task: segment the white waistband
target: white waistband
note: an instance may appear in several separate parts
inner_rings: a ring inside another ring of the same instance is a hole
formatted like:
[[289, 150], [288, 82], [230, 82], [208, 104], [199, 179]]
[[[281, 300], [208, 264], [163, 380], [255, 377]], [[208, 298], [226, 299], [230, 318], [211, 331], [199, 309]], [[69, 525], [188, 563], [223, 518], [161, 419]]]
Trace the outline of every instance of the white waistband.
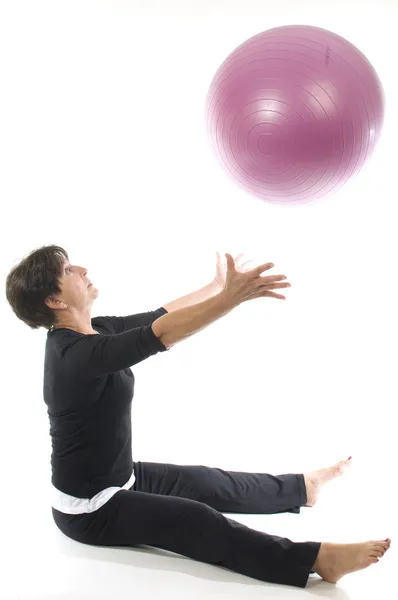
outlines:
[[120, 489], [128, 489], [132, 487], [135, 481], [135, 475], [133, 473], [127, 483], [121, 487], [116, 487], [116, 486], [107, 488], [97, 494], [92, 498], [77, 498], [69, 495], [59, 490], [53, 485], [51, 483], [52, 493], [52, 499], [51, 504], [54, 509], [67, 514], [74, 514], [91, 513], [99, 509], [115, 495]]

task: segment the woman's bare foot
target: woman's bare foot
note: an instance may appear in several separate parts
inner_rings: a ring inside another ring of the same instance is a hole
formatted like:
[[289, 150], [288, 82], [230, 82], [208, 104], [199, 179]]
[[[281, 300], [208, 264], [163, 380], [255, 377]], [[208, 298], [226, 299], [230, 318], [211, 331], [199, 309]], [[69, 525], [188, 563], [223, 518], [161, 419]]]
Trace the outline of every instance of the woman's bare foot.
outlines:
[[389, 539], [382, 541], [371, 541], [363, 543], [345, 544], [322, 543], [316, 560], [312, 568], [321, 578], [330, 583], [335, 583], [345, 575], [368, 567], [372, 564], [377, 563], [380, 559], [390, 547], [391, 540]]
[[350, 466], [352, 457], [348, 459], [341, 461], [331, 467], [318, 470], [312, 472], [304, 475], [305, 482], [307, 493], [307, 503], [304, 505], [311, 508], [316, 502], [320, 491], [324, 484], [342, 475], [349, 466]]

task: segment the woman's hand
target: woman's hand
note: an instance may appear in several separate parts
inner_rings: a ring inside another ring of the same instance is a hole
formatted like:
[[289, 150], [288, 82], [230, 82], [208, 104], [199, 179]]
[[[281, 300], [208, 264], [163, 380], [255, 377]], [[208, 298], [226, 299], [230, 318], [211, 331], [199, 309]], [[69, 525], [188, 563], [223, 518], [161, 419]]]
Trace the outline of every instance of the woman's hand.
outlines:
[[[227, 273], [228, 270], [227, 265], [224, 259], [224, 255], [220, 255], [218, 251], [215, 256], [217, 256], [216, 273], [212, 283], [212, 286], [218, 291], [223, 290], [225, 286]], [[245, 272], [250, 269], [246, 266], [249, 264], [254, 262], [247, 259], [244, 263], [242, 260], [244, 255], [245, 254], [241, 253], [234, 259], [235, 267], [238, 272]]]
[[226, 281], [223, 289], [221, 292], [231, 306], [237, 306], [242, 303], [256, 298], [265, 297], [269, 297], [281, 299], [285, 299], [284, 295], [275, 292], [272, 290], [290, 287], [290, 283], [286, 281], [286, 275], [273, 275], [263, 276], [264, 271], [268, 271], [274, 267], [274, 263], [265, 263], [245, 272], [237, 271], [233, 257], [229, 254], [225, 254], [227, 261], [227, 266]]

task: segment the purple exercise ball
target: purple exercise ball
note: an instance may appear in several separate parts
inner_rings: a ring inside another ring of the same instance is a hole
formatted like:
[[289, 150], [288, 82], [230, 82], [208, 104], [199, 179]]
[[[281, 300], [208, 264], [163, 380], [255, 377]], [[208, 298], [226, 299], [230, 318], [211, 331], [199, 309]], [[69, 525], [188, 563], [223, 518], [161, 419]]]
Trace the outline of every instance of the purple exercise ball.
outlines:
[[347, 40], [329, 31], [311, 26], [284, 26], [265, 31], [247, 40], [230, 54], [215, 74], [208, 93], [206, 111], [208, 129], [212, 145], [222, 165], [242, 188], [264, 201], [283, 203], [298, 203], [309, 202], [335, 192], [360, 170], [370, 156], [380, 135], [384, 111], [384, 96], [381, 84], [376, 72], [365, 56]]

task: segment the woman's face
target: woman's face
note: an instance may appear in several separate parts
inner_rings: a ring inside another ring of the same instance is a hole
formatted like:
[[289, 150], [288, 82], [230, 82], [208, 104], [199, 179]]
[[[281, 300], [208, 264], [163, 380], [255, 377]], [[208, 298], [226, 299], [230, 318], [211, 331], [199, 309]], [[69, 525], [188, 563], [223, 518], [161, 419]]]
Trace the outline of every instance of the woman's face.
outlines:
[[98, 290], [90, 281], [87, 277], [87, 269], [79, 266], [73, 265], [68, 261], [65, 261], [62, 274], [60, 279], [61, 293], [59, 299], [64, 302], [69, 306], [79, 309], [84, 308], [87, 304], [91, 304], [98, 295]]

